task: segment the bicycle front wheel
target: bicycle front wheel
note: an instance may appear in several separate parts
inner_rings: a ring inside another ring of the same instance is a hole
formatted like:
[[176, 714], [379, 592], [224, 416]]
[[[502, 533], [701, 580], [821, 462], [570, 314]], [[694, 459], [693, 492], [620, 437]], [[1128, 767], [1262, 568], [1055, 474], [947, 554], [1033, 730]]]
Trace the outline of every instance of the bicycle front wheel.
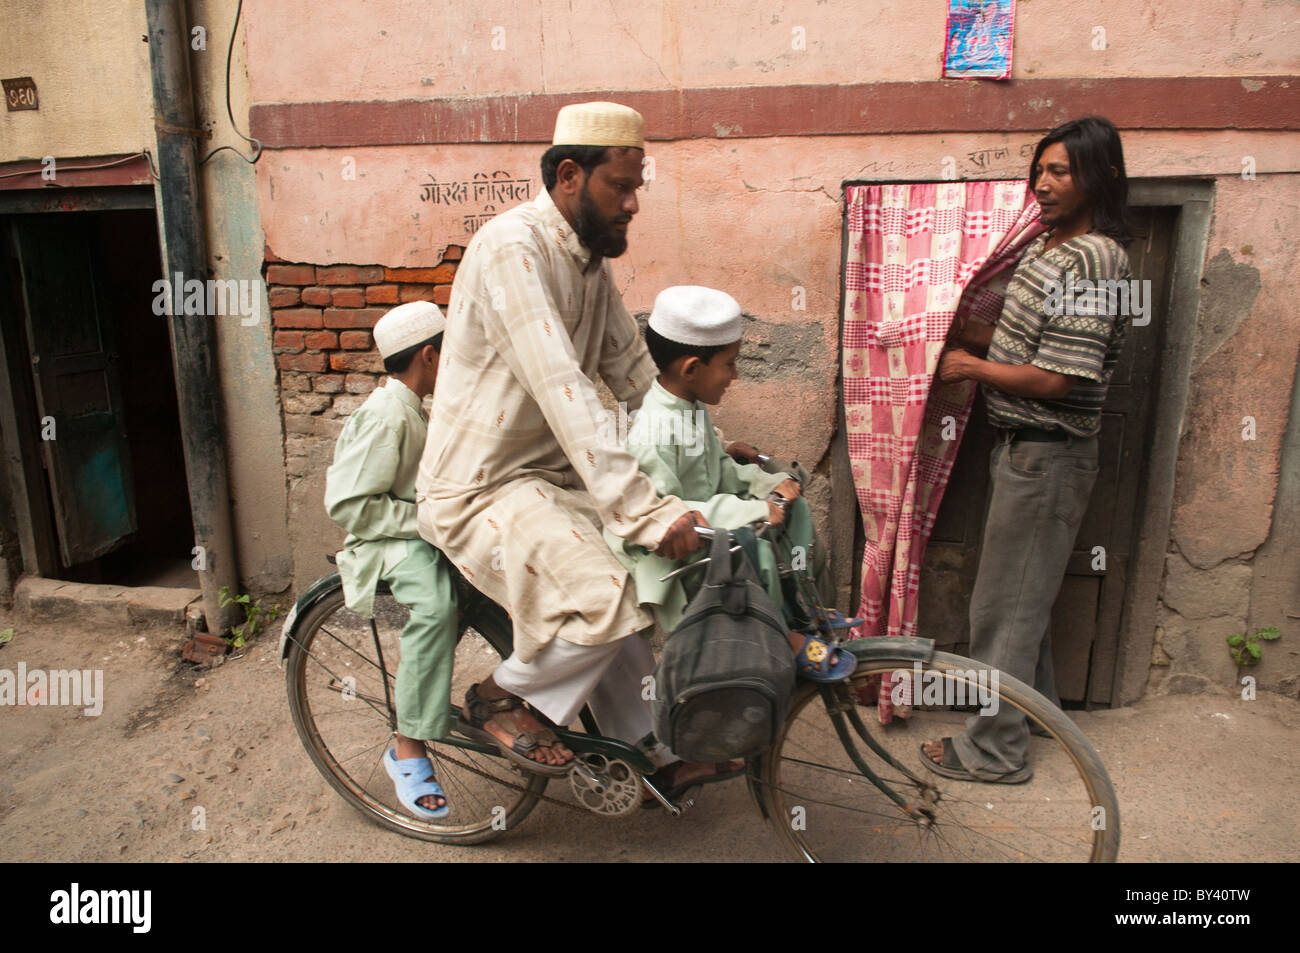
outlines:
[[[849, 681], [831, 686], [806, 686], [794, 699], [783, 732], [756, 768], [766, 812], [801, 858], [810, 861], [1115, 861], [1119, 845], [1119, 809], [1110, 780], [1092, 745], [1066, 714], [1029, 686], [965, 657], [937, 651], [929, 662], [919, 663], [919, 679], [912, 659], [863, 660]], [[933, 773], [922, 764], [921, 744], [962, 733], [975, 705], [986, 711], [1014, 709], [1026, 715], [1029, 727], [1046, 733], [1046, 737], [1031, 735], [1028, 757], [1033, 776], [1021, 785], [952, 780]], [[910, 718], [882, 726], [873, 705], [863, 705], [858, 694], [869, 678], [899, 670], [913, 675], [914, 706]]]
[[[484, 842], [519, 824], [534, 807], [548, 779], [536, 774], [525, 776], [496, 752], [456, 735], [454, 725], [449, 737], [425, 743], [450, 809], [449, 816], [432, 821], [414, 818], [401, 806], [382, 762], [397, 733], [392, 697], [399, 654], [399, 635], [410, 614], [381, 582], [375, 597], [373, 624], [346, 608], [341, 586], [319, 599], [295, 626], [286, 665], [286, 682], [294, 725], [315, 766], [342, 797], [378, 825], [415, 838], [457, 845]], [[508, 623], [482, 601], [469, 604], [462, 615], [455, 656], [451, 697], [453, 706], [471, 684], [485, 679], [512, 649]]]

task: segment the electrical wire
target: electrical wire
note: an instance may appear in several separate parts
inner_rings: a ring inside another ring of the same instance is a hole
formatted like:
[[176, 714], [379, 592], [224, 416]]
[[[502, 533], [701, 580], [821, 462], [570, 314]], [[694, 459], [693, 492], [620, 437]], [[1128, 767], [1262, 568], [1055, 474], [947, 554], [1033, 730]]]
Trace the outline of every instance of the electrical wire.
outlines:
[[234, 152], [244, 161], [250, 164], [254, 164], [259, 160], [263, 150], [261, 142], [242, 133], [235, 122], [231, 102], [231, 94], [230, 75], [233, 47], [241, 16], [243, 0], [239, 0], [228, 48], [226, 66], [225, 93], [227, 112], [231, 127], [239, 137], [254, 146], [254, 153], [251, 159], [234, 147], [224, 145], [218, 147], [207, 154], [198, 164], [203, 165], [219, 152], [226, 150]]
[[[243, 0], [239, 0], [227, 52], [225, 88], [225, 95], [228, 117], [232, 128], [239, 137], [254, 146], [254, 153], [251, 159], [232, 146], [220, 146], [210, 152], [200, 161], [200, 165], [204, 164], [220, 151], [227, 150], [234, 152], [242, 159], [250, 164], [255, 164], [260, 158], [263, 148], [260, 141], [244, 134], [240, 131], [234, 119], [230, 88], [230, 74], [234, 43], [241, 17]], [[148, 162], [152, 177], [156, 180], [161, 179], [149, 150], [145, 150], [110, 162], [93, 165], [56, 168], [57, 171], [68, 172], [88, 171], [121, 165], [143, 156]], [[0, 174], [0, 179], [41, 174], [44, 170], [40, 168]]]
[[[109, 162], [85, 166], [56, 166], [56, 172], [71, 172], [95, 170], [121, 165], [141, 157], [147, 158], [151, 173], [155, 179], [160, 178], [154, 168], [152, 157], [146, 149], [141, 151]], [[40, 168], [0, 174], [0, 179], [30, 175], [38, 175], [43, 173], [44, 169]]]

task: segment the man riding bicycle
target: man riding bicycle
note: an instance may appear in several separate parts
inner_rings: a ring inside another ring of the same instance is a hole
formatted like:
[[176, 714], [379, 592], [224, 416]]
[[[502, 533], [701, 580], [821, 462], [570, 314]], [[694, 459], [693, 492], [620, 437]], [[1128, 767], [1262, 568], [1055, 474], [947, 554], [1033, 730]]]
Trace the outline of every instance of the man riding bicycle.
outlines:
[[643, 119], [636, 111], [610, 102], [565, 106], [558, 115], [552, 146], [541, 159], [544, 190], [537, 198], [492, 219], [470, 241], [453, 286], [431, 429], [416, 482], [420, 533], [454, 563], [473, 586], [508, 610], [514, 626], [514, 651], [490, 677], [467, 692], [464, 721], [488, 734], [507, 757], [541, 773], [564, 774], [574, 755], [523, 703], [558, 725], [567, 725], [587, 703], [604, 734], [643, 746], [671, 787], [720, 779], [739, 770], [740, 764], [684, 764], [653, 740], [643, 681], [655, 670], [647, 639], [654, 618], [638, 605], [631, 578], [602, 539], [601, 529], [675, 560], [701, 547], [694, 527], [708, 524], [677, 497], [661, 497], [632, 457], [609, 436], [594, 381], [599, 374], [617, 399], [638, 407], [657, 371], [615, 286], [609, 259], [623, 254], [642, 179]]

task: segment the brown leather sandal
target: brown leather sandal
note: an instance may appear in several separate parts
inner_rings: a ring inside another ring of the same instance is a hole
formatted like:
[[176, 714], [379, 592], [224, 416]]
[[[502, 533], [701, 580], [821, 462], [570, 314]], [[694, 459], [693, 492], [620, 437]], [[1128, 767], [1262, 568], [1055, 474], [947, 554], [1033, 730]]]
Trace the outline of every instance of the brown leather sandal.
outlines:
[[[687, 762], [676, 761], [659, 769], [655, 774], [650, 776], [660, 791], [668, 800], [676, 802], [693, 788], [742, 776], [747, 772], [743, 759], [738, 759], [733, 762], [714, 762], [712, 772], [681, 783], [676, 783], [676, 776]], [[659, 803], [657, 798], [643, 786], [643, 809], [658, 807]], [[736, 767], [738, 761], [740, 766]]]
[[496, 746], [504, 756], [529, 771], [555, 777], [567, 775], [573, 759], [558, 765], [540, 762], [528, 756], [540, 748], [551, 748], [560, 743], [555, 734], [548, 728], [537, 731], [520, 731], [515, 725], [503, 726], [513, 733], [512, 743], [508, 746], [486, 729], [486, 725], [499, 714], [525, 709], [524, 701], [515, 696], [492, 700], [482, 698], [477, 691], [479, 683], [474, 683], [466, 693], [462, 729], [468, 737]]

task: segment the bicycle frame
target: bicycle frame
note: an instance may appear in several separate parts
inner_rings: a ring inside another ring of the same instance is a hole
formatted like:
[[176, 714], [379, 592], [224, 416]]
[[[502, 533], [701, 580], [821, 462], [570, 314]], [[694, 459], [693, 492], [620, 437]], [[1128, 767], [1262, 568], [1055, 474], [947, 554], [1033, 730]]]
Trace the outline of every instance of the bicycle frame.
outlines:
[[[559, 740], [578, 755], [593, 753], [625, 762], [644, 777], [655, 773], [655, 767], [641, 750], [623, 741], [601, 735], [589, 710], [584, 706], [580, 716], [584, 731], [576, 732], [559, 726], [553, 729]], [[851, 712], [848, 725], [832, 693], [823, 691], [823, 699], [847, 753], [867, 778], [887, 796], [911, 813], [901, 797], [872, 772], [852, 741], [849, 728], [878, 756], [910, 775], [911, 771], [893, 762], [866, 729], [855, 712]], [[905, 659], [927, 663], [933, 656], [936, 647], [933, 640], [910, 637], [888, 636], [847, 641], [839, 644], [839, 649], [850, 651], [861, 661]], [[287, 657], [297, 619], [305, 616], [312, 606], [341, 585], [339, 572], [333, 572], [315, 581], [297, 601], [283, 624], [277, 653], [282, 668]], [[757, 770], [753, 769], [765, 755], [761, 754], [750, 759], [746, 776], [747, 786], [762, 816], [768, 817]], [[492, 755], [499, 753], [496, 749], [449, 733], [443, 743]], [[462, 612], [501, 610], [476, 592], [466, 601]], [[386, 679], [393, 677], [385, 672], [385, 702], [391, 718], [395, 717]], [[669, 803], [657, 789], [655, 794], [671, 812], [680, 813], [680, 808]], [[452, 706], [452, 726], [459, 724], [460, 709]], [[821, 691], [818, 686], [806, 685], [802, 691]]]

